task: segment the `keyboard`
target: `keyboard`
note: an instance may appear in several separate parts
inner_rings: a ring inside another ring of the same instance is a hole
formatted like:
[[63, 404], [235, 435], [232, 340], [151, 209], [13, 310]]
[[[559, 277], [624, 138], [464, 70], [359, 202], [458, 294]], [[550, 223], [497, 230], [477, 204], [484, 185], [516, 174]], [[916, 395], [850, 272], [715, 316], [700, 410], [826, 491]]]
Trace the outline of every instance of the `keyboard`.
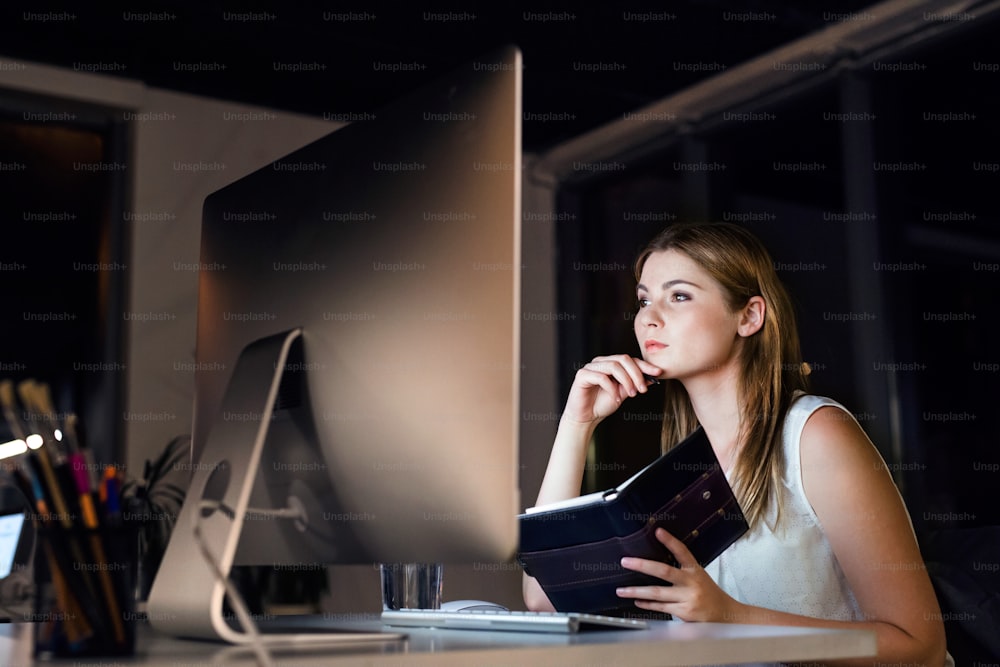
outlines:
[[539, 612], [473, 609], [456, 611], [428, 609], [383, 610], [381, 617], [383, 625], [428, 628], [513, 631], [573, 634], [586, 629], [645, 629], [649, 626], [644, 620], [571, 612]]

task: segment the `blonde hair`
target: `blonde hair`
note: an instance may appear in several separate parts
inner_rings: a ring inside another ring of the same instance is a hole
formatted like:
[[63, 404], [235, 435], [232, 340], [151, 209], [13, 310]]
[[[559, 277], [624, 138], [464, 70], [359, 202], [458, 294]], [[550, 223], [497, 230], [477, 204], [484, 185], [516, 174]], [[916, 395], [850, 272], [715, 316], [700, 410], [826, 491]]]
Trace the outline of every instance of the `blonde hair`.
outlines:
[[[731, 475], [734, 491], [751, 528], [761, 520], [770, 503], [775, 502], [780, 516], [779, 494], [784, 463], [781, 439], [784, 418], [796, 391], [807, 391], [809, 369], [802, 361], [794, 312], [789, 295], [777, 275], [770, 256], [759, 239], [742, 227], [727, 223], [683, 223], [670, 226], [653, 239], [639, 255], [634, 266], [637, 282], [645, 262], [652, 253], [673, 249], [682, 253], [704, 268], [718, 283], [731, 313], [742, 309], [753, 296], [761, 296], [766, 304], [764, 323], [758, 332], [741, 340], [738, 392], [742, 409], [738, 452]], [[662, 451], [667, 451], [696, 429], [698, 423], [688, 395], [679, 381], [671, 380], [666, 383], [665, 411], [661, 439]]]

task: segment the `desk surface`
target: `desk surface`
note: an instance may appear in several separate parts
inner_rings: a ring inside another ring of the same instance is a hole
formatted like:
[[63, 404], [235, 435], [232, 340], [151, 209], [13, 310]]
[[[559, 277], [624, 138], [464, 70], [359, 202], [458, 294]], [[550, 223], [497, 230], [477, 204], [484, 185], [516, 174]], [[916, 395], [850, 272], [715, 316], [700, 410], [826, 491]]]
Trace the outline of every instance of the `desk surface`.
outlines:
[[[511, 632], [405, 629], [405, 640], [359, 644], [319, 644], [271, 649], [273, 663], [286, 667], [331, 667], [360, 664], [390, 667], [430, 665], [442, 666], [515, 665], [556, 665], [606, 667], [617, 665], [663, 667], [682, 665], [764, 663], [795, 660], [806, 661], [873, 655], [876, 649], [874, 633], [861, 630], [833, 630], [725, 624], [652, 622], [649, 630], [591, 631], [570, 635]], [[130, 658], [77, 659], [71, 662], [76, 667], [138, 664], [150, 667], [173, 667], [223, 665], [255, 665], [253, 654], [248, 648], [176, 639], [154, 633], [148, 626], [141, 626], [137, 654]], [[8, 625], [0, 628], [0, 663], [10, 667], [50, 664], [30, 660], [31, 625]], [[338, 627], [353, 631], [380, 631], [382, 627], [375, 617], [358, 620], [337, 620]]]

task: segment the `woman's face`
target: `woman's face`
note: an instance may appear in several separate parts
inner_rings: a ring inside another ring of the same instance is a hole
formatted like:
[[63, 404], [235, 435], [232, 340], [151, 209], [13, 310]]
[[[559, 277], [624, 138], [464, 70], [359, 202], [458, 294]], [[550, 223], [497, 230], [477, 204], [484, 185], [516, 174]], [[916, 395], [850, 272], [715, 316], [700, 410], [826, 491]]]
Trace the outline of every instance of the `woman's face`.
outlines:
[[736, 374], [739, 347], [737, 343], [740, 314], [730, 311], [719, 283], [684, 253], [671, 249], [652, 253], [644, 263], [637, 289], [638, 309], [634, 322], [635, 333], [644, 359], [666, 371], [662, 377], [683, 380], [699, 376]]

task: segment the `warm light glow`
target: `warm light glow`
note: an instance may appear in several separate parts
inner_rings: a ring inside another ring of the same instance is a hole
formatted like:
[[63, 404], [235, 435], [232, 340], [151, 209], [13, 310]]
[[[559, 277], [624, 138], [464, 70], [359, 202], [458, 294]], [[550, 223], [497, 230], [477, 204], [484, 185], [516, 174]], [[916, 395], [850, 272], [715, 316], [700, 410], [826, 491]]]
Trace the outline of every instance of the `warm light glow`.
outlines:
[[27, 446], [23, 440], [18, 439], [0, 444], [0, 459], [3, 459], [25, 453], [27, 450]]
[[29, 449], [36, 450], [44, 444], [44, 440], [41, 435], [35, 434], [30, 434], [26, 439], [27, 446]]

